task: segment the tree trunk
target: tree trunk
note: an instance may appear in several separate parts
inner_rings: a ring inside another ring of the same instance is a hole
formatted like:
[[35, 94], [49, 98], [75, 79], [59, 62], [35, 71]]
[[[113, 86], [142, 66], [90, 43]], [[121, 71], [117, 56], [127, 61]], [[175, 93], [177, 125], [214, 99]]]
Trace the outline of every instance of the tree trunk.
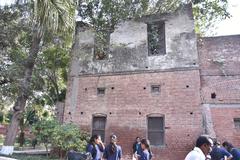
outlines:
[[23, 116], [20, 120], [19, 124], [20, 128], [20, 132], [19, 136], [18, 141], [20, 147], [23, 147], [25, 140], [25, 135], [24, 130], [25, 128], [24, 123], [24, 119]]
[[41, 39], [42, 35], [37, 31], [39, 30], [34, 30], [33, 33], [31, 48], [29, 54], [29, 55], [24, 64], [24, 76], [22, 80], [19, 85], [19, 90], [18, 97], [15, 103], [13, 108], [14, 112], [11, 121], [10, 125], [8, 126], [7, 133], [4, 143], [4, 145], [0, 153], [6, 155], [11, 155], [13, 152], [14, 145], [16, 136], [18, 131], [19, 123], [25, 108], [26, 103], [29, 96], [29, 92], [31, 84], [32, 73], [34, 68], [35, 61], [37, 57], [39, 49]]

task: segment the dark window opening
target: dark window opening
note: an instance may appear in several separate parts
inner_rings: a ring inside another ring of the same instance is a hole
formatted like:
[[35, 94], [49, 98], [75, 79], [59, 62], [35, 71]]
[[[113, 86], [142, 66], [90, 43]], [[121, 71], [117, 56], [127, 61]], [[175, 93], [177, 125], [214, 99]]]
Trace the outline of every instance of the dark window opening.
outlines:
[[166, 53], [165, 35], [165, 23], [163, 22], [156, 22], [152, 23], [149, 23], [147, 27], [148, 37], [148, 50], [149, 56], [154, 55], [165, 55]]
[[94, 59], [97, 60], [103, 60], [108, 58], [109, 51], [110, 39], [110, 32], [106, 31], [97, 31], [97, 33], [95, 35], [94, 55]]
[[160, 93], [160, 85], [152, 85], [151, 88], [151, 92], [154, 93]]
[[100, 95], [105, 95], [105, 88], [97, 88], [97, 94]]
[[236, 128], [240, 129], [240, 118], [234, 118], [234, 124], [235, 128]]
[[159, 146], [164, 145], [164, 118], [162, 117], [148, 117], [148, 139], [150, 140], [150, 144], [152, 145]]
[[92, 135], [96, 135], [94, 134], [100, 135], [103, 141], [104, 141], [105, 133], [106, 117], [93, 117], [92, 131]]

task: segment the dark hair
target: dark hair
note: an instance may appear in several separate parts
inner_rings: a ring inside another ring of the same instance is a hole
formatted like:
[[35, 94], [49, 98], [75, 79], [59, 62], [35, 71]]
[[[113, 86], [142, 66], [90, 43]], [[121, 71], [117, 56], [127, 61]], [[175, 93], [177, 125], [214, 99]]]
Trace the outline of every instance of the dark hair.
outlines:
[[117, 149], [117, 147], [115, 143], [113, 143], [117, 141], [117, 136], [113, 134], [113, 135], [110, 136], [110, 149], [109, 147], [110, 151], [109, 149], [110, 155], [111, 155], [115, 153]]
[[213, 140], [213, 145], [216, 146], [221, 145], [220, 141], [219, 141], [215, 138], [211, 139]]
[[140, 137], [136, 137], [136, 141], [138, 139], [140, 139]]
[[146, 139], [142, 139], [141, 142], [141, 144], [145, 145], [148, 150], [150, 149], [150, 141]]
[[95, 140], [99, 138], [101, 136], [96, 134], [94, 135], [90, 138], [89, 144], [93, 144], [91, 145], [95, 146], [94, 143], [95, 145]]
[[224, 141], [222, 145], [222, 146], [226, 148], [229, 153], [233, 147], [234, 148], [232, 144], [230, 142]]
[[200, 147], [199, 148], [204, 144], [206, 144], [211, 145], [210, 138], [210, 137], [206, 135], [203, 135], [199, 136], [196, 142], [196, 147]]

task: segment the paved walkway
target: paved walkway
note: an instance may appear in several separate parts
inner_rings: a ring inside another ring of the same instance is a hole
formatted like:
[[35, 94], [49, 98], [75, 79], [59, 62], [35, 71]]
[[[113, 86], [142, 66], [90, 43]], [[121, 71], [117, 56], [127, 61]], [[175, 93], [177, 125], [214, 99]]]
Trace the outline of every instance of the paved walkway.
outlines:
[[16, 159], [4, 157], [0, 156], [0, 160], [16, 160]]
[[41, 150], [35, 149], [31, 149], [33, 150], [29, 150], [15, 151], [12, 153], [16, 154], [21, 154], [34, 155], [38, 155], [47, 154], [47, 151], [45, 149]]

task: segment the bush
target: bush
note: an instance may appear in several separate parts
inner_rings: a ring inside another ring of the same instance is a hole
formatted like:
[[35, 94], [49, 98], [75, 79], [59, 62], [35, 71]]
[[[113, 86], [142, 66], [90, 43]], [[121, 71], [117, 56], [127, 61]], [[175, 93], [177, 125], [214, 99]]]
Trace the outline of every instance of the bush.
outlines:
[[54, 146], [56, 146], [66, 151], [72, 149], [78, 151], [84, 151], [86, 146], [87, 142], [88, 135], [85, 133], [81, 133], [81, 132], [77, 126], [72, 124], [65, 124], [60, 126], [59, 126], [55, 128], [55, 130], [53, 134], [54, 135], [53, 138]]
[[[32, 131], [36, 138], [38, 142], [43, 143], [44, 143], [45, 146], [47, 151], [50, 144], [54, 147], [58, 148], [62, 151], [59, 153], [67, 152], [67, 151], [72, 149], [76, 151], [84, 151], [87, 144], [88, 138], [89, 140], [89, 136], [87, 133], [81, 132], [79, 128], [76, 125], [72, 124], [66, 124], [60, 125], [57, 121], [53, 120], [42, 120], [33, 125]], [[62, 154], [61, 157], [62, 159]]]
[[[84, 151], [86, 147], [88, 138], [89, 138], [88, 134], [81, 132], [79, 128], [76, 125], [72, 124], [63, 124], [63, 125], [56, 127], [55, 128], [53, 135], [53, 145], [60, 149], [62, 151], [67, 151], [71, 150], [80, 151]], [[61, 157], [62, 159], [62, 156]]]
[[34, 134], [38, 142], [43, 143], [46, 149], [47, 152], [50, 144], [51, 144], [52, 140], [53, 134], [55, 127], [58, 127], [60, 125], [57, 121], [53, 120], [49, 120], [46, 119], [39, 121], [35, 124], [33, 125], [32, 130], [33, 134]]

